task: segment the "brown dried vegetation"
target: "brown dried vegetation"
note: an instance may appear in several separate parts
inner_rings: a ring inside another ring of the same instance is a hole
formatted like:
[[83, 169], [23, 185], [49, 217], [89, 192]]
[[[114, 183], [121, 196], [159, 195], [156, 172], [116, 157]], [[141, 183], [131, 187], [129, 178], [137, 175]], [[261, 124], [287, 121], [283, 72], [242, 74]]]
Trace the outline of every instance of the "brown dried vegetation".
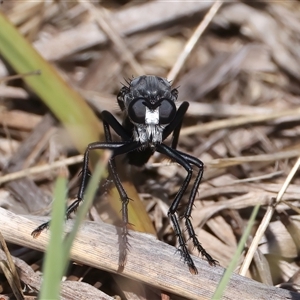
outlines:
[[[174, 86], [179, 86], [179, 101], [190, 101], [190, 106], [181, 131], [179, 149], [200, 158], [205, 163], [205, 171], [192, 215], [198, 238], [207, 251], [225, 267], [229, 264], [254, 205], [262, 205], [251, 236], [248, 240], [237, 273], [244, 261], [256, 230], [261, 225], [267, 229], [254, 247], [256, 251], [249, 268], [243, 269], [243, 274], [267, 285], [299, 291], [299, 212], [300, 180], [297, 171], [300, 154], [300, 3], [295, 1], [263, 2], [236, 2], [224, 3], [213, 13], [207, 14], [213, 2], [113, 1], [96, 2], [79, 1], [3, 1], [2, 10], [35, 47], [57, 70], [72, 87], [81, 93], [92, 108], [98, 113], [105, 109], [120, 117], [115, 96], [124, 79], [144, 74], [153, 74], [174, 80]], [[58, 167], [54, 168], [54, 162], [61, 159], [69, 177], [70, 198], [76, 195], [81, 158], [70, 143], [66, 133], [49, 113], [49, 109], [42, 104], [20, 80], [3, 81], [0, 87], [0, 154], [0, 167], [2, 171], [0, 195], [0, 206], [15, 214], [32, 215], [47, 215], [51, 209], [51, 194]], [[159, 239], [176, 246], [176, 240], [167, 218], [167, 210], [185, 175], [185, 171], [175, 164], [169, 163], [156, 154], [142, 170], [130, 169], [127, 174], [134, 183], [153, 222]], [[118, 295], [123, 299], [181, 299], [179, 297], [117, 275], [84, 265], [71, 264], [65, 283], [64, 298], [75, 299], [73, 292], [79, 290], [81, 299], [110, 298], [106, 295]], [[9, 248], [22, 274], [21, 281], [38, 289], [40, 282], [33, 280], [42, 267], [42, 253], [31, 249], [28, 243], [20, 246], [10, 243]], [[172, 70], [190, 38], [205, 16], [208, 24], [192, 51], [186, 51], [186, 61], [179, 65], [179, 74]], [[114, 223], [108, 200], [102, 199], [90, 210], [90, 217], [93, 221]], [[0, 78], [13, 74], [8, 65], [0, 61]], [[6, 281], [1, 277], [0, 294], [10, 294]], [[189, 273], [176, 253], [171, 257], [185, 273]], [[232, 299], [251, 298], [239, 295], [237, 286]], [[211, 294], [198, 295], [198, 299], [210, 299]], [[145, 264], [157, 259], [158, 253], [154, 253]], [[36, 173], [28, 176], [28, 168], [37, 168]], [[282, 188], [285, 181], [290, 185], [286, 190]], [[267, 211], [270, 221], [263, 217]], [[99, 296], [99, 289], [107, 294]], [[294, 166], [295, 172], [287, 178]], [[197, 256], [195, 249], [189, 249]], [[1, 260], [5, 257], [1, 251]]]

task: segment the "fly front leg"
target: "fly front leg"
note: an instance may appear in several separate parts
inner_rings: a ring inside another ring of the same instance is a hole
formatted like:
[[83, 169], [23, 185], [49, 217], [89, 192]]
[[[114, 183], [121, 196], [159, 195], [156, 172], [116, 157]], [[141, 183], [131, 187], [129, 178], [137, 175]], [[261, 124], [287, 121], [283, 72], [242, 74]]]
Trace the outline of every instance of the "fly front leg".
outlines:
[[[66, 213], [66, 219], [68, 219], [72, 213], [76, 211], [78, 207], [83, 200], [84, 193], [90, 174], [88, 167], [89, 161], [89, 153], [91, 150], [102, 149], [106, 149], [113, 150], [120, 147], [120, 146], [124, 145], [124, 142], [108, 143], [104, 143], [96, 142], [88, 145], [84, 155], [82, 172], [81, 181], [78, 193], [77, 195], [77, 199], [67, 208]], [[38, 237], [40, 234], [44, 229], [48, 229], [50, 224], [50, 221], [49, 221], [42, 224], [35, 229], [31, 234], [34, 238]]]
[[183, 216], [185, 220], [185, 224], [189, 237], [192, 241], [194, 245], [202, 256], [206, 258], [210, 265], [214, 266], [219, 263], [218, 262], [217, 260], [213, 259], [211, 255], [205, 250], [199, 241], [196, 234], [191, 221], [191, 215], [192, 209], [194, 205], [194, 201], [203, 175], [203, 170], [204, 166], [203, 162], [198, 159], [197, 158], [179, 151], [178, 151], [189, 163], [195, 166], [199, 169], [189, 197], [189, 199], [187, 207]]
[[186, 169], [187, 175], [181, 187], [177, 193], [173, 202], [170, 207], [168, 212], [168, 216], [170, 219], [173, 226], [174, 231], [178, 239], [179, 245], [179, 249], [180, 253], [184, 260], [188, 265], [189, 269], [192, 274], [197, 274], [198, 272], [196, 267], [186, 245], [186, 242], [180, 228], [179, 221], [177, 214], [178, 207], [181, 200], [189, 184], [192, 177], [193, 170], [191, 166], [186, 159], [182, 156], [180, 152], [174, 149], [163, 144], [159, 144], [157, 147], [157, 151], [167, 156], [178, 163]]
[[[118, 174], [114, 156], [118, 155], [116, 151], [113, 156], [109, 161], [109, 173], [118, 191], [122, 204], [122, 230], [119, 237], [119, 266], [124, 267], [126, 262], [128, 247], [129, 246], [128, 239], [128, 226], [129, 222], [128, 213], [128, 204], [130, 199], [127, 194], [122, 184]], [[107, 111], [103, 111], [102, 114], [103, 124], [106, 141], [111, 142], [112, 140], [110, 129], [111, 126], [115, 132], [124, 140], [130, 140], [130, 134], [124, 128], [115, 118], [111, 113]]]
[[[127, 194], [121, 182], [116, 170], [114, 163], [113, 163], [111, 170], [112, 177], [117, 189], [121, 199], [122, 205], [122, 221], [121, 234], [119, 237], [119, 243], [120, 247], [119, 252], [119, 266], [124, 267], [126, 263], [127, 254], [129, 245], [128, 238], [129, 233], [128, 232], [128, 226], [129, 222], [128, 213], [128, 204], [130, 199]], [[137, 142], [131, 141], [118, 148], [114, 150], [113, 155], [111, 159], [113, 161], [115, 156], [127, 153], [135, 150], [142, 146]]]

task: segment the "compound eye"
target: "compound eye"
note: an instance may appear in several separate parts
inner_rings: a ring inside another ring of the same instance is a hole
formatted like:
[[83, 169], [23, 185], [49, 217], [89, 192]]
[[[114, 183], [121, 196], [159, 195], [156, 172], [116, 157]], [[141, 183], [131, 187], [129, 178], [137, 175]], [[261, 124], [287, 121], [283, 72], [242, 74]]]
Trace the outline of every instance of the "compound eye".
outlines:
[[160, 105], [159, 108], [159, 114], [160, 124], [169, 124], [174, 118], [176, 114], [176, 107], [173, 101], [165, 99], [166, 100], [162, 100]]
[[140, 99], [140, 98], [131, 101], [128, 107], [128, 114], [130, 118], [133, 122], [138, 123], [140, 124], [145, 123], [145, 117], [146, 109], [144, 103], [144, 99]]

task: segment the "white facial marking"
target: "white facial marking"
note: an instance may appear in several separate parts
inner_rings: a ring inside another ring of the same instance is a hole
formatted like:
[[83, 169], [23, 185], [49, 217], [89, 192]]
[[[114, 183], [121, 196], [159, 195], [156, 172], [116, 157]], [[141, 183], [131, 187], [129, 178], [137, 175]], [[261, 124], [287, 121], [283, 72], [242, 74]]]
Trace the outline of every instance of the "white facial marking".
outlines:
[[151, 146], [155, 145], [157, 143], [161, 143], [162, 141], [162, 136], [165, 125], [160, 125], [159, 122], [159, 108], [155, 109], [156, 110], [151, 110], [147, 107], [145, 107], [146, 111], [145, 112], [145, 124], [136, 124], [136, 130], [134, 130], [134, 138], [135, 140], [140, 142], [143, 144], [145, 143]]
[[147, 107], [144, 108], [146, 108], [145, 119], [145, 124], [150, 125], [150, 124], [155, 125], [159, 124], [159, 108], [155, 109], [156, 110], [151, 110]]

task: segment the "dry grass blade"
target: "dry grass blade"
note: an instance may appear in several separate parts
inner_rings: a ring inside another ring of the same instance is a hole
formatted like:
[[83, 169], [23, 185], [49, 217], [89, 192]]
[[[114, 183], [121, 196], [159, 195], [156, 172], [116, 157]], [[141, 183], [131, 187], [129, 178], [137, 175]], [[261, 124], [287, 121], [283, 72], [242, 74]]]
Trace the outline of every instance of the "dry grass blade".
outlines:
[[83, 159], [83, 155], [79, 155], [75, 156], [48, 164], [43, 165], [21, 170], [21, 171], [11, 173], [1, 176], [0, 177], [0, 184], [2, 184], [6, 182], [18, 179], [32, 175], [36, 175], [41, 173], [48, 172], [52, 170], [71, 165], [81, 163]]
[[213, 167], [222, 168], [228, 167], [230, 166], [239, 165], [244, 163], [259, 162], [263, 162], [276, 161], [282, 159], [286, 159], [295, 157], [299, 155], [300, 149], [298, 150], [294, 150], [286, 151], [275, 153], [266, 154], [251, 156], [247, 156], [231, 158], [217, 159], [215, 159], [207, 163], [209, 165]]
[[118, 33], [117, 29], [114, 28], [113, 24], [110, 20], [109, 12], [102, 7], [96, 8], [90, 1], [80, 0], [79, 1], [89, 12], [102, 29], [113, 42], [115, 45], [115, 49], [118, 51], [121, 58], [130, 65], [133, 71], [137, 75], [141, 75], [146, 73], [143, 68], [136, 60], [134, 56], [127, 46]]
[[[111, 300], [115, 298], [109, 296], [88, 284], [84, 282], [69, 281], [65, 281], [61, 283], [61, 298], [59, 298], [63, 300], [78, 299], [82, 299], [82, 296], [85, 295], [86, 299], [96, 299]], [[42, 277], [33, 270], [32, 267], [19, 258], [13, 257], [13, 260], [19, 271], [20, 278], [25, 285], [29, 286], [32, 290], [39, 291], [41, 287]], [[0, 260], [6, 262], [7, 258], [4, 252], [0, 248]], [[24, 299], [28, 300], [37, 298], [33, 296], [31, 297], [27, 297]]]
[[259, 228], [257, 230], [246, 256], [240, 269], [239, 274], [245, 276], [246, 273], [249, 267], [252, 260], [253, 256], [264, 233], [270, 222], [272, 216], [276, 208], [276, 205], [281, 201], [282, 197], [289, 185], [292, 179], [296, 173], [299, 168], [300, 164], [300, 156], [298, 159], [291, 170], [278, 194], [274, 203], [269, 206], [265, 214], [263, 219], [260, 224]]
[[240, 117], [222, 120], [213, 121], [209, 123], [202, 124], [188, 127], [181, 130], [181, 135], [188, 135], [208, 132], [220, 129], [231, 128], [251, 124], [267, 122], [289, 116], [297, 117], [298, 118], [300, 114], [300, 107], [295, 109], [276, 112], [271, 113], [267, 115], [253, 115], [244, 117]]
[[[251, 191], [245, 195], [234, 197], [229, 200], [223, 201], [219, 201], [216, 203], [202, 207], [202, 208], [198, 213], [195, 219], [196, 224], [200, 227], [203, 227], [210, 218], [217, 213], [226, 209], [241, 209], [246, 208], [250, 206], [257, 205], [266, 205], [268, 202], [268, 195], [265, 193]], [[224, 187], [220, 189], [224, 191]]]
[[41, 74], [39, 70], [37, 70], [35, 71], [28, 72], [26, 73], [13, 75], [4, 77], [5, 78], [0, 78], [0, 83], [1, 83], [17, 79], [20, 79], [26, 76], [40, 75]]
[[[136, 33], [153, 27], [162, 26], [173, 21], [205, 10], [211, 6], [210, 2], [186, 2], [184, 6], [179, 2], [173, 2], [172, 4], [158, 0], [142, 3], [138, 9], [134, 6], [113, 13], [111, 17], [114, 21], [115, 27], [122, 36]], [[58, 60], [76, 52], [99, 44], [103, 44], [107, 42], [107, 37], [99, 28], [96, 24], [90, 22], [81, 24], [74, 28], [60, 33], [49, 40], [39, 40], [35, 42], [35, 46], [44, 57], [49, 60]], [[57, 45], [61, 45], [58, 50]], [[159, 9], [157, 9], [157, 5], [159, 5]]]
[[273, 112], [271, 108], [247, 106], [239, 104], [233, 104], [211, 103], [204, 103], [192, 102], [190, 104], [190, 108], [187, 113], [191, 116], [200, 116], [205, 117], [203, 116], [224, 117], [232, 117], [246, 115], [251, 115], [255, 114], [266, 115]]
[[[224, 271], [221, 267], [210, 267], [207, 262], [198, 258], [193, 257], [200, 273], [196, 276], [189, 273], [188, 269], [176, 254], [175, 248], [168, 245], [157, 240], [153, 237], [146, 234], [131, 232], [130, 243], [130, 249], [126, 266], [121, 274], [123, 275], [181, 296], [188, 299], [210, 299]], [[113, 226], [106, 224], [97, 224], [93, 222], [86, 222], [82, 226], [73, 246], [71, 253], [72, 260], [91, 266], [116, 273], [118, 269], [117, 229]], [[1, 208], [0, 213], [1, 218], [0, 229], [3, 232], [5, 239], [11, 242], [43, 251], [48, 243], [49, 237], [47, 233], [42, 233], [39, 239], [33, 240], [28, 233], [40, 223], [42, 219], [37, 220], [31, 217], [30, 219], [16, 215]], [[249, 279], [233, 274], [224, 296], [233, 300], [248, 299], [272, 299], [278, 300], [296, 296], [294, 293], [273, 287], [269, 287]], [[67, 232], [71, 229], [70, 222], [66, 222]]]
[[13, 261], [3, 236], [2, 235], [0, 230], [0, 242], [6, 256], [7, 260], [7, 262], [2, 260], [1, 262], [0, 260], [0, 266], [12, 290], [17, 300], [21, 300], [25, 298], [24, 297], [20, 280], [16, 267]]
[[281, 202], [285, 204], [291, 208], [293, 210], [299, 215], [300, 215], [300, 209], [296, 206], [288, 202], [289, 201], [282, 200]]
[[218, 0], [213, 3], [213, 4], [210, 9], [207, 13], [194, 32], [186, 44], [182, 52], [175, 63], [173, 67], [170, 71], [167, 77], [170, 80], [175, 81], [180, 71], [188, 57], [198, 41], [202, 34], [218, 11], [221, 6], [223, 2]]

